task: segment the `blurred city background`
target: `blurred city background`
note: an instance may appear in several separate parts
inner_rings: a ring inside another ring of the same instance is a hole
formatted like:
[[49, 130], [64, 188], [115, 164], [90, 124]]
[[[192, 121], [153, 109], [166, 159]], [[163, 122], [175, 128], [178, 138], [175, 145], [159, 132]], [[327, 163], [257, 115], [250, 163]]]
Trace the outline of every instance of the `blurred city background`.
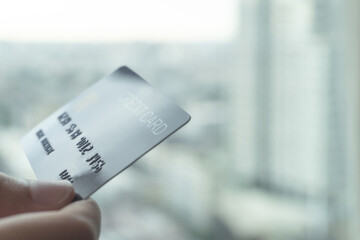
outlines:
[[357, 0], [179, 0], [169, 1], [161, 0], [47, 1], [43, 0], [25, 1], [15, 0], [0, 5], [0, 171], [19, 177], [34, 179], [34, 174], [19, 144], [19, 139], [37, 123], [99, 79], [122, 65], [127, 65], [161, 91], [174, 100], [192, 115], [191, 122], [93, 195], [101, 208], [103, 218], [101, 240], [141, 240], [145, 239], [170, 240], [214, 240], [354, 240], [360, 238], [359, 123], [360, 36], [358, 26], [360, 5]]

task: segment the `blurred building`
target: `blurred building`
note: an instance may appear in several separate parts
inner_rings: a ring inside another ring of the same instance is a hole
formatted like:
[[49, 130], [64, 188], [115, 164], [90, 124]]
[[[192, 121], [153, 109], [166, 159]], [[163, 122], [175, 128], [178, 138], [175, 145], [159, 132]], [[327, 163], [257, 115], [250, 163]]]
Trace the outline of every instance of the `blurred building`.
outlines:
[[[274, 0], [253, 1], [243, 0], [241, 6], [241, 13], [237, 43], [238, 61], [236, 66], [242, 66], [236, 69], [233, 84], [237, 88], [231, 88], [233, 98], [228, 112], [234, 112], [230, 129], [233, 151], [234, 178], [241, 186], [259, 190], [262, 194], [259, 198], [268, 209], [278, 208], [277, 212], [268, 212], [268, 224], [272, 224], [274, 232], [269, 234], [266, 227], [254, 229], [253, 236], [266, 236], [260, 239], [282, 239], [277, 236], [281, 230], [292, 229], [285, 225], [291, 222], [295, 228], [282, 235], [286, 239], [353, 239], [348, 235], [349, 226], [347, 207], [349, 186], [347, 182], [348, 156], [346, 128], [346, 110], [344, 104], [346, 92], [346, 84], [341, 80], [344, 72], [343, 65], [341, 29], [342, 11], [336, 11], [342, 7], [339, 1], [296, 1]], [[263, 212], [255, 211], [248, 214], [258, 214], [258, 218], [265, 219], [266, 207]], [[276, 203], [284, 200], [288, 203], [279, 208]], [[288, 215], [284, 218], [276, 220], [278, 215]], [[295, 213], [297, 220], [292, 219]]]

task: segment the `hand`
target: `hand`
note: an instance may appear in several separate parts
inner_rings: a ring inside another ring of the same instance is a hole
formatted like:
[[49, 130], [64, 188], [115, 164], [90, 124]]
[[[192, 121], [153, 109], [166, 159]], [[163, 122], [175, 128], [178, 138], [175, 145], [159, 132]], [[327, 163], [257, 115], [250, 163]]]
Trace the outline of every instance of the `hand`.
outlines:
[[95, 240], [99, 237], [101, 217], [100, 216], [100, 211], [96, 203], [92, 199], [78, 201], [71, 204], [74, 196], [74, 189], [68, 181], [50, 182], [28, 181], [16, 179], [0, 173], [0, 233], [1, 239], [12, 240], [32, 239], [41, 240], [80, 240]]

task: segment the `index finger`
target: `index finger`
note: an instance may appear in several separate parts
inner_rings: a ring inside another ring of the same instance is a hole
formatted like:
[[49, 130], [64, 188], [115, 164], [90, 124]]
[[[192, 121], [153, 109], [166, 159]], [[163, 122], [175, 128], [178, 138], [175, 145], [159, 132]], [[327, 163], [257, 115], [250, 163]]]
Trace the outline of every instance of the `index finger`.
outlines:
[[76, 240], [80, 239], [87, 240], [94, 240], [98, 239], [100, 231], [101, 216], [99, 208], [93, 200], [89, 199], [72, 203], [61, 210], [57, 211], [53, 211], [30, 213], [21, 214], [4, 218], [0, 222], [0, 234], [2, 238], [10, 240], [21, 239], [26, 239], [49, 240], [47, 239], [61, 240], [65, 239], [72, 240]]

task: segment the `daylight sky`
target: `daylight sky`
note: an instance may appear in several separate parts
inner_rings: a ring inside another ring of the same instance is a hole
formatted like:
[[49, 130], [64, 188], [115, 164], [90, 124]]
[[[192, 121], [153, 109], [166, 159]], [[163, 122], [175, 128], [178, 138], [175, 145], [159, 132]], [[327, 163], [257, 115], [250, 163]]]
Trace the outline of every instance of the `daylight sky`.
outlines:
[[0, 8], [0, 41], [16, 41], [67, 42], [98, 42], [131, 41], [226, 41], [232, 38], [235, 32], [237, 21], [238, 0], [104, 0], [100, 1], [86, 0], [58, 0], [54, 1], [44, 0], [12, 0], [10, 1], [1, 1]]

